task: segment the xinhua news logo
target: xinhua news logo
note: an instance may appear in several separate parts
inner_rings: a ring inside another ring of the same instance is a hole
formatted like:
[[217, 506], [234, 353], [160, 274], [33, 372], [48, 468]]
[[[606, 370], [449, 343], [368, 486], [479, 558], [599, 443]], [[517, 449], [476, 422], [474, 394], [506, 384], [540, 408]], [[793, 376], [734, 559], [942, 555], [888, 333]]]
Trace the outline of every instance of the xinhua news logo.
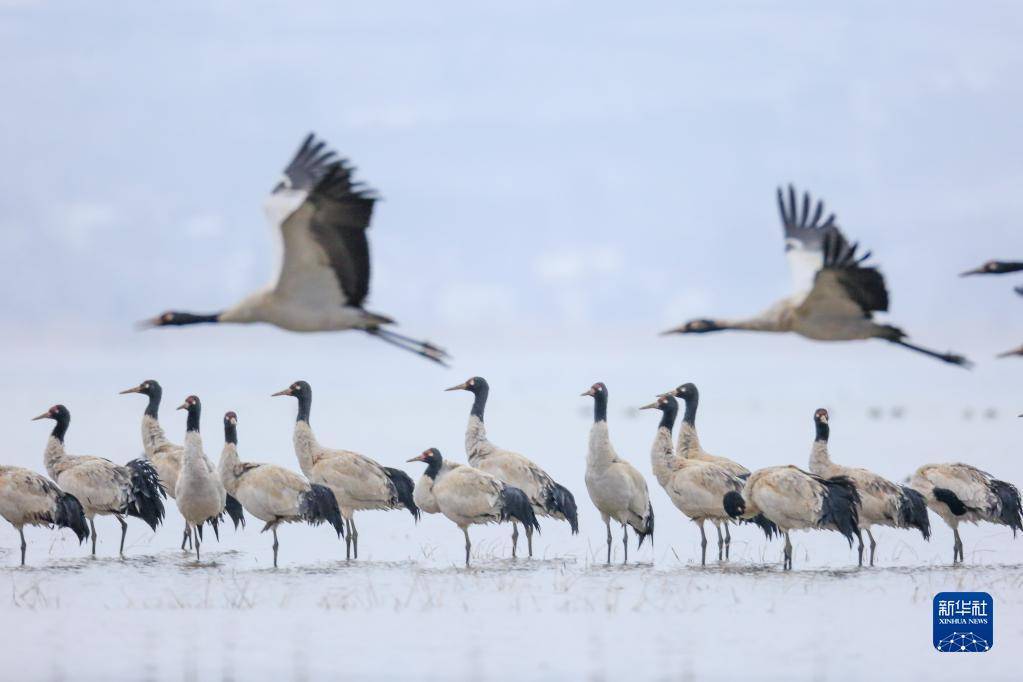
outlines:
[[936, 650], [943, 653], [985, 652], [991, 649], [994, 643], [993, 630], [994, 605], [991, 595], [985, 592], [942, 592], [935, 596], [933, 602], [933, 644]]

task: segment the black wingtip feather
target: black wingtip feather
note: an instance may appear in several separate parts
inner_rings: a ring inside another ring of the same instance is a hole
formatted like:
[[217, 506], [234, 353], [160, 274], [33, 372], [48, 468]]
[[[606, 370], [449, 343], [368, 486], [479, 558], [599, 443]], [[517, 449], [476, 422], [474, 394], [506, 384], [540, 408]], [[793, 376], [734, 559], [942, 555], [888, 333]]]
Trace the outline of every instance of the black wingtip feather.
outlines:
[[313, 526], [325, 522], [329, 523], [337, 533], [338, 537], [344, 537], [344, 523], [334, 494], [328, 487], [318, 484], [311, 484], [310, 491], [303, 493], [300, 500], [300, 513], [304, 521]]
[[521, 489], [505, 484], [501, 492], [501, 521], [514, 520], [520, 522], [527, 530], [531, 528], [539, 532], [541, 528], [529, 499]]
[[402, 470], [388, 467], [384, 467], [384, 471], [394, 486], [396, 491], [395, 506], [400, 505], [406, 508], [413, 516], [417, 522], [420, 518], [420, 511], [414, 501], [414, 489], [415, 485], [411, 478]]
[[128, 462], [126, 466], [130, 472], [130, 480], [132, 499], [125, 511], [128, 515], [140, 518], [155, 531], [157, 527], [164, 519], [165, 511], [161, 496], [165, 496], [157, 471], [147, 460], [139, 458]]
[[232, 521], [236, 531], [240, 525], [243, 529], [245, 525], [244, 511], [240, 502], [230, 494], [226, 494], [225, 510]]
[[951, 512], [956, 516], [961, 516], [967, 513], [969, 509], [957, 495], [952, 490], [935, 487], [933, 491], [935, 499], [947, 505]]
[[764, 534], [767, 540], [771, 540], [773, 537], [780, 536], [780, 532], [776, 524], [761, 513], [760, 513], [748, 519], [745, 519], [741, 522], [746, 523], [753, 524], [760, 528]]
[[57, 501], [53, 522], [59, 527], [65, 527], [71, 529], [79, 540], [80, 544], [90, 537], [90, 533], [83, 509], [78, 499], [69, 493], [62, 492]]
[[651, 546], [653, 546], [654, 520], [654, 514], [652, 504], [648, 503], [648, 510], [639, 524], [633, 524], [632, 527], [638, 538], [638, 547], [641, 547], [646, 537], [650, 537]]
[[545, 502], [545, 506], [552, 515], [559, 515], [565, 518], [569, 522], [572, 534], [578, 534], [578, 515], [576, 503], [573, 495], [567, 488], [555, 482], [548, 490]]
[[733, 519], [739, 518], [745, 511], [745, 501], [740, 493], [736, 491], [728, 491], [723, 498], [723, 506], [726, 513]]
[[899, 505], [900, 521], [899, 526], [905, 528], [917, 528], [925, 540], [929, 540], [931, 534], [928, 511], [925, 498], [918, 491], [902, 485]]
[[1000, 480], [991, 480], [989, 484], [991, 491], [995, 494], [999, 501], [997, 512], [1001, 523], [1010, 527], [1013, 531], [1014, 537], [1018, 530], [1023, 530], [1023, 510], [1021, 510], [1021, 498], [1019, 490], [1011, 484]]
[[859, 516], [858, 509], [861, 502], [860, 497], [852, 480], [844, 475], [826, 479], [822, 478], [817, 479], [824, 487], [821, 514], [818, 526], [831, 528], [842, 534], [852, 547], [853, 539], [859, 531]]

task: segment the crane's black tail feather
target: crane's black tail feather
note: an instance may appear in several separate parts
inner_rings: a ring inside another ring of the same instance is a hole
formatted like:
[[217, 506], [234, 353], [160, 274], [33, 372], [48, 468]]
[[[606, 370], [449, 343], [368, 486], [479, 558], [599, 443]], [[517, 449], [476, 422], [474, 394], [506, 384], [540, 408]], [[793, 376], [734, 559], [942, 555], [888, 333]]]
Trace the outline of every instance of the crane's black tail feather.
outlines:
[[743, 519], [741, 522], [755, 525], [761, 529], [767, 539], [770, 540], [776, 536], [780, 536], [780, 532], [776, 524], [759, 512], [758, 514], [748, 519]]
[[534, 529], [539, 533], [540, 527], [531, 503], [529, 499], [521, 489], [506, 484], [502, 489], [501, 496], [501, 521], [515, 520], [521, 523], [527, 530]]
[[934, 487], [933, 492], [935, 499], [947, 505], [952, 513], [956, 516], [961, 516], [972, 510], [952, 491], [944, 488]]
[[344, 523], [334, 493], [325, 486], [312, 483], [310, 491], [303, 493], [300, 498], [300, 513], [304, 521], [312, 525], [318, 525], [323, 522], [330, 523], [337, 532], [338, 537], [344, 537]]
[[637, 524], [630, 524], [638, 538], [638, 547], [642, 547], [645, 538], [650, 537], [651, 546], [653, 546], [654, 520], [654, 513], [652, 508], [652, 504], [648, 503], [648, 508], [646, 513]]
[[929, 539], [931, 534], [928, 511], [925, 498], [918, 491], [902, 485], [899, 503], [899, 511], [900, 515], [899, 526], [906, 528], [918, 528], [925, 540]]
[[569, 522], [572, 534], [578, 534], [578, 513], [576, 503], [573, 494], [566, 488], [560, 484], [552, 481], [553, 485], [548, 488], [544, 501], [544, 505], [548, 513], [555, 516], [559, 515]]
[[414, 518], [418, 521], [420, 517], [420, 511], [414, 500], [414, 489], [415, 485], [411, 478], [404, 471], [395, 468], [383, 467], [386, 474], [396, 490], [396, 502], [410, 511]]
[[243, 529], [245, 526], [245, 521], [243, 508], [241, 504], [236, 498], [227, 493], [226, 497], [225, 510], [233, 523], [235, 531], [239, 528], [239, 524]]
[[78, 499], [69, 493], [62, 492], [57, 500], [52, 521], [56, 526], [70, 528], [79, 539], [80, 544], [89, 537], [90, 533], [83, 509]]
[[845, 476], [818, 479], [824, 486], [821, 514], [818, 526], [831, 528], [841, 533], [849, 543], [850, 547], [859, 530], [859, 517], [858, 508], [861, 502], [859, 495], [852, 480]]
[[1021, 498], [1019, 490], [1011, 484], [998, 480], [990, 480], [989, 487], [999, 500], [998, 513], [1000, 522], [1012, 528], [1015, 537], [1017, 530], [1023, 530], [1023, 511], [1021, 511]]
[[165, 511], [161, 496], [167, 497], [156, 470], [146, 459], [138, 458], [127, 463], [126, 467], [130, 473], [130, 480], [132, 499], [125, 511], [128, 515], [140, 518], [155, 531], [157, 527], [164, 519]]

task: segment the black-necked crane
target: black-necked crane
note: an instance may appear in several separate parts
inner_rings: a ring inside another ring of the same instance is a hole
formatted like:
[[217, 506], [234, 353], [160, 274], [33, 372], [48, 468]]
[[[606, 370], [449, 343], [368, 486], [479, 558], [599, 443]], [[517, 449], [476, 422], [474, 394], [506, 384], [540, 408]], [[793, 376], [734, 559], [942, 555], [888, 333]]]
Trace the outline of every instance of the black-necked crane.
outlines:
[[[738, 493], [743, 487], [743, 481], [723, 466], [715, 462], [677, 457], [672, 446], [672, 432], [678, 410], [678, 402], [672, 394], [659, 395], [656, 401], [639, 409], [658, 409], [662, 414], [651, 450], [651, 465], [656, 478], [676, 508], [698, 525], [701, 535], [701, 565], [705, 565], [707, 542], [704, 525], [708, 520], [718, 528], [718, 560], [724, 559], [722, 535], [719, 526], [730, 521], [724, 502], [727, 493]], [[776, 529], [762, 517], [753, 514], [750, 520], [761, 528], [769, 540]]]
[[[1015, 261], [1011, 261], [989, 260], [979, 267], [971, 270], [966, 271], [960, 274], [961, 277], [977, 275], [997, 275], [1013, 273], [1023, 271], [1023, 262]], [[1018, 294], [1023, 295], [1023, 286], [1018, 286], [1013, 289]]]
[[156, 470], [145, 459], [135, 459], [122, 466], [100, 457], [71, 455], [66, 452], [64, 440], [70, 423], [70, 411], [59, 403], [32, 420], [51, 419], [56, 422], [44, 451], [44, 462], [48, 475], [61, 489], [75, 497], [80, 503], [89, 522], [92, 542], [91, 553], [96, 554], [96, 532], [94, 521], [95, 515], [113, 515], [122, 527], [119, 554], [123, 555], [127, 525], [124, 515], [140, 518], [155, 531], [166, 513], [160, 496], [165, 496]]
[[[699, 392], [695, 384], [688, 382], [677, 387], [672, 393], [675, 397], [683, 400], [685, 407], [678, 437], [675, 453], [677, 457], [713, 462], [723, 467], [735, 476], [743, 480], [749, 476], [750, 470], [744, 466], [728, 458], [708, 453], [702, 448], [695, 424], [699, 401]], [[715, 525], [718, 535], [719, 551], [722, 543], [721, 531], [724, 526], [724, 557], [729, 559], [731, 542], [729, 522]]]
[[859, 495], [853, 482], [845, 477], [823, 478], [790, 465], [765, 468], [752, 472], [741, 492], [730, 492], [725, 495], [724, 506], [732, 518], [745, 519], [759, 514], [774, 523], [785, 539], [783, 569], [792, 569], [792, 548], [789, 531], [803, 529], [820, 529], [836, 531], [846, 538], [851, 549], [854, 536], [859, 537]]
[[[523, 491], [531, 501], [535, 514], [567, 521], [573, 534], [578, 533], [578, 519], [576, 502], [571, 492], [560, 484], [536, 464], [521, 454], [498, 447], [488, 440], [484, 420], [484, 413], [489, 393], [489, 385], [483, 377], [475, 376], [445, 391], [466, 390], [474, 395], [465, 437], [465, 449], [470, 465], [498, 477], [502, 481]], [[517, 557], [518, 524], [513, 521], [512, 546], [512, 558]], [[532, 558], [532, 528], [526, 527], [528, 555]]]
[[190, 532], [194, 529], [194, 546], [196, 554], [196, 561], [200, 561], [200, 547], [202, 539], [202, 525], [209, 522], [218, 536], [217, 528], [218, 520], [223, 511], [224, 487], [216, 470], [208, 466], [200, 434], [201, 402], [197, 396], [189, 395], [178, 409], [187, 411], [186, 432], [180, 470], [175, 490], [175, 500], [180, 511], [185, 520]]
[[[146, 396], [148, 400], [141, 422], [141, 433], [145, 458], [157, 469], [163, 489], [170, 497], [174, 497], [184, 451], [184, 447], [169, 440], [159, 422], [159, 410], [162, 398], [162, 387], [157, 380], [149, 379], [134, 387], [121, 391], [120, 394], [140, 394]], [[223, 511], [227, 513], [232, 520], [235, 530], [240, 525], [244, 526], [244, 517], [241, 504], [231, 495], [225, 491], [225, 499]], [[186, 522], [182, 538], [181, 550], [185, 550], [186, 544], [191, 548], [190, 526]], [[214, 470], [213, 462], [206, 458], [209, 469]]]
[[440, 512], [462, 530], [465, 538], [465, 565], [470, 566], [471, 543], [468, 532], [468, 526], [509, 521], [521, 523], [531, 536], [533, 529], [539, 532], [540, 527], [528, 496], [521, 490], [482, 470], [471, 466], [461, 466], [443, 469], [443, 457], [436, 448], [430, 448], [408, 462], [419, 461], [427, 464], [426, 475], [435, 481], [431, 489]]
[[312, 392], [309, 383], [299, 380], [272, 396], [294, 396], [299, 404], [293, 438], [295, 453], [303, 473], [311, 482], [326, 486], [334, 493], [346, 525], [346, 559], [358, 558], [358, 532], [354, 523], [354, 511], [407, 509], [418, 522], [420, 512], [413, 499], [414, 483], [403, 470], [383, 466], [370, 458], [355, 452], [326, 448], [319, 444], [310, 426]]
[[240, 501], [245, 510], [265, 523], [261, 532], [271, 531], [273, 536], [273, 559], [275, 569], [278, 564], [278, 542], [277, 529], [281, 523], [304, 522], [314, 526], [326, 522], [333, 526], [339, 538], [343, 534], [344, 524], [335, 496], [329, 488], [319, 484], [312, 484], [303, 477], [281, 466], [241, 461], [238, 452], [236, 412], [228, 411], [224, 418], [225, 441], [218, 467], [219, 476], [225, 488]]
[[959, 524], [963, 522], [978, 523], [982, 521], [1011, 527], [1014, 538], [1017, 530], [1023, 530], [1023, 517], [1020, 493], [1017, 487], [1007, 482], [995, 479], [992, 475], [973, 466], [963, 463], [926, 464], [917, 469], [910, 481], [910, 486], [923, 495], [929, 508], [941, 517], [954, 532], [953, 564], [964, 561], [963, 545], [959, 532]]
[[785, 236], [785, 247], [795, 290], [792, 295], [779, 301], [761, 313], [748, 319], [695, 319], [664, 333], [704, 333], [725, 330], [743, 330], [769, 332], [790, 332], [818, 341], [842, 341], [878, 338], [951, 364], [969, 367], [969, 362], [962, 356], [951, 352], [941, 353], [910, 343], [905, 332], [894, 326], [873, 321], [873, 313], [888, 311], [889, 298], [883, 276], [876, 267], [865, 264], [871, 253], [857, 255], [858, 245], [847, 241], [837, 225], [833, 213], [824, 218], [824, 202], [818, 201], [812, 211], [810, 194], [804, 193], [800, 209], [794, 188], [789, 185], [787, 205], [782, 190], [778, 189], [778, 200]]
[[[870, 542], [870, 566], [874, 565], [876, 542], [871, 531], [871, 526], [878, 525], [905, 529], [914, 528], [920, 531], [926, 541], [930, 536], [930, 527], [926, 502], [922, 494], [911, 488], [898, 485], [866, 469], [843, 466], [831, 461], [828, 444], [830, 431], [828, 410], [819, 409], [814, 413], [815, 439], [810, 453], [809, 468], [811, 473], [826, 479], [840, 476], [848, 478], [856, 487], [860, 500], [858, 512], [858, 527], [867, 534]], [[858, 552], [859, 566], [863, 565], [864, 544], [861, 534], [858, 539]]]
[[33, 471], [19, 467], [0, 465], [0, 515], [18, 531], [20, 537], [21, 565], [25, 565], [27, 543], [23, 532], [24, 526], [45, 526], [71, 529], [78, 538], [80, 543], [89, 537], [89, 530], [82, 505], [74, 496], [63, 491], [49, 479]]
[[623, 564], [628, 560], [628, 526], [632, 527], [638, 538], [638, 547], [642, 546], [644, 539], [649, 535], [653, 543], [654, 516], [647, 484], [640, 472], [627, 461], [619, 457], [610, 441], [607, 419], [608, 390], [604, 382], [597, 382], [581, 395], [594, 398], [594, 421], [589, 434], [585, 476], [585, 484], [591, 500], [598, 510], [607, 528], [607, 564], [611, 562], [612, 537], [611, 524], [612, 518], [623, 526]]
[[367, 233], [377, 195], [353, 178], [354, 168], [310, 133], [284, 171], [284, 176], [263, 204], [267, 218], [280, 232], [283, 245], [283, 260], [276, 283], [253, 293], [231, 307], [216, 313], [200, 314], [175, 311], [165, 312], [146, 323], [152, 326], [175, 326], [205, 323], [268, 323], [290, 331], [309, 332], [357, 329], [402, 349], [444, 365], [448, 353], [431, 343], [410, 338], [387, 329], [394, 321], [389, 317], [365, 310], [363, 306], [369, 292], [370, 258]]

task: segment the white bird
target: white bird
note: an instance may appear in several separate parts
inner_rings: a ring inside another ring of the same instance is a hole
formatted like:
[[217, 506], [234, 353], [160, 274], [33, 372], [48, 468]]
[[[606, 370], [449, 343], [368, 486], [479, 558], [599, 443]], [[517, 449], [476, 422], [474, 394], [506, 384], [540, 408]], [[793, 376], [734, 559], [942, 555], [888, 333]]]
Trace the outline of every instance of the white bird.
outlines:
[[1007, 482], [995, 479], [992, 475], [968, 464], [958, 463], [924, 465], [917, 469], [910, 481], [910, 486], [921, 493], [927, 501], [928, 507], [941, 517], [954, 533], [953, 563], [962, 562], [964, 558], [963, 545], [959, 532], [960, 522], [978, 523], [982, 521], [1011, 527], [1014, 538], [1017, 530], [1023, 530], [1023, 519], [1020, 493], [1017, 487]]
[[184, 450], [175, 491], [175, 500], [180, 511], [190, 529], [194, 527], [194, 544], [197, 562], [200, 561], [200, 547], [202, 539], [202, 525], [208, 522], [217, 530], [217, 518], [223, 510], [224, 487], [216, 470], [207, 465], [208, 459], [204, 453], [200, 432], [201, 402], [197, 396], [191, 394], [178, 409], [187, 410], [186, 432]]
[[859, 495], [853, 482], [846, 477], [823, 478], [790, 465], [769, 467], [752, 472], [741, 492], [730, 492], [725, 495], [724, 506], [730, 516], [737, 519], [760, 515], [774, 523], [785, 538], [783, 567], [789, 571], [792, 567], [792, 547], [789, 534], [791, 530], [806, 529], [823, 529], [840, 532], [847, 540], [851, 548], [853, 536], [859, 536]]
[[253, 293], [233, 306], [216, 313], [208, 314], [168, 311], [147, 322], [148, 326], [175, 326], [202, 323], [268, 323], [290, 331], [305, 332], [357, 329], [398, 347], [442, 364], [448, 356], [445, 351], [428, 342], [416, 340], [383, 328], [394, 321], [388, 317], [362, 308], [369, 292], [370, 260], [367, 234], [377, 195], [352, 179], [354, 169], [310, 133], [284, 171], [284, 176], [263, 205], [268, 220], [280, 230], [283, 246], [283, 261], [276, 283]]
[[0, 515], [18, 531], [21, 542], [21, 565], [25, 566], [26, 542], [23, 530], [25, 525], [70, 528], [76, 535], [81, 543], [90, 536], [83, 509], [76, 497], [63, 491], [47, 478], [30, 470], [19, 467], [0, 465]]
[[293, 436], [295, 452], [303, 473], [311, 482], [324, 485], [333, 491], [346, 524], [346, 559], [358, 558], [358, 532], [354, 523], [354, 512], [358, 510], [378, 510], [407, 509], [418, 522], [420, 513], [413, 499], [414, 483], [403, 470], [383, 466], [368, 457], [351, 451], [328, 449], [318, 443], [309, 423], [312, 395], [311, 387], [306, 381], [296, 381], [286, 389], [273, 394], [273, 396], [294, 396], [298, 402], [298, 412]]
[[585, 483], [591, 500], [597, 508], [607, 528], [607, 564], [611, 563], [612, 532], [610, 523], [612, 518], [623, 526], [624, 564], [628, 557], [628, 544], [627, 529], [631, 525], [639, 539], [638, 547], [642, 546], [644, 540], [648, 535], [653, 543], [654, 517], [647, 483], [636, 468], [618, 456], [610, 441], [607, 420], [608, 390], [604, 383], [598, 382], [581, 395], [594, 397], [594, 422], [590, 430], [585, 475]]
[[[141, 382], [138, 386], [121, 391], [121, 395], [137, 393], [144, 395], [149, 399], [141, 421], [141, 431], [144, 456], [156, 469], [160, 478], [161, 485], [167, 494], [174, 498], [184, 450], [183, 446], [172, 442], [167, 438], [159, 422], [159, 412], [162, 396], [162, 388], [158, 381], [152, 379]], [[236, 530], [240, 525], [244, 527], [244, 516], [241, 504], [231, 495], [225, 491], [225, 500], [222, 512], [226, 512], [231, 519]], [[185, 550], [186, 542], [191, 549], [192, 538], [187, 521], [183, 532], [181, 549]], [[213, 462], [206, 458], [209, 469], [214, 470]], [[220, 513], [215, 518], [219, 524]]]
[[444, 469], [442, 454], [435, 448], [430, 448], [408, 462], [419, 461], [427, 464], [426, 475], [435, 481], [432, 490], [440, 512], [462, 529], [465, 539], [465, 565], [470, 566], [471, 544], [467, 526], [510, 521], [522, 523], [530, 536], [533, 530], [539, 531], [540, 527], [529, 499], [523, 491], [502, 481], [495, 476], [471, 466], [461, 466]]
[[889, 298], [883, 275], [874, 267], [863, 264], [871, 254], [857, 255], [857, 244], [848, 242], [836, 224], [833, 213], [823, 220], [824, 202], [818, 201], [812, 213], [810, 195], [804, 193], [801, 210], [798, 206], [794, 188], [789, 185], [787, 206], [782, 191], [778, 189], [778, 202], [785, 233], [785, 247], [794, 284], [794, 293], [752, 318], [736, 320], [710, 319], [692, 320], [665, 333], [704, 333], [729, 329], [771, 332], [792, 332], [810, 339], [825, 341], [861, 340], [879, 338], [952, 364], [970, 366], [966, 358], [950, 352], [941, 353], [912, 344], [906, 340], [906, 333], [894, 326], [873, 322], [873, 313], [888, 311]]
[[277, 527], [282, 523], [301, 522], [317, 525], [326, 522], [333, 526], [339, 537], [343, 534], [344, 523], [335, 497], [329, 488], [318, 484], [311, 484], [303, 477], [281, 466], [240, 461], [237, 447], [237, 415], [230, 410], [224, 416], [225, 443], [218, 466], [219, 476], [226, 489], [240, 501], [246, 511], [266, 523], [261, 532], [272, 531], [274, 567], [278, 566], [278, 547]]
[[[489, 386], [484, 378], [476, 376], [445, 391], [466, 390], [474, 395], [465, 437], [465, 448], [470, 465], [498, 477], [502, 481], [523, 491], [531, 501], [535, 514], [568, 521], [573, 534], [578, 533], [577, 509], [574, 497], [568, 489], [554, 481], [545, 471], [521, 454], [500, 448], [488, 440], [483, 420], [485, 408], [489, 393]], [[513, 521], [512, 546], [512, 558], [517, 556], [518, 525]], [[526, 527], [528, 554], [532, 558], [532, 527]]]
[[164, 495], [156, 470], [144, 459], [135, 459], [122, 466], [103, 458], [92, 456], [77, 456], [68, 454], [65, 449], [64, 439], [70, 422], [70, 413], [64, 405], [57, 404], [32, 420], [53, 419], [56, 423], [44, 451], [44, 462], [48, 475], [61, 489], [75, 497], [80, 503], [89, 522], [92, 541], [92, 555], [96, 554], [96, 532], [94, 521], [95, 515], [113, 515], [119, 522], [122, 530], [119, 553], [123, 555], [127, 524], [122, 516], [127, 515], [141, 518], [154, 532], [164, 517], [164, 507], [160, 498]]
[[[876, 542], [871, 531], [873, 524], [897, 528], [918, 528], [926, 541], [931, 535], [926, 501], [918, 491], [894, 483], [868, 470], [838, 465], [831, 460], [828, 448], [830, 430], [828, 411], [819, 408], [814, 415], [816, 435], [811, 451], [809, 465], [810, 472], [825, 479], [843, 475], [853, 482], [859, 495], [861, 503], [858, 513], [858, 527], [867, 534], [870, 541], [870, 566], [874, 565]], [[864, 543], [860, 535], [858, 547], [859, 565], [863, 565]]]
[[[706, 565], [706, 550], [707, 542], [704, 525], [708, 520], [718, 528], [719, 561], [723, 559], [723, 544], [720, 525], [728, 523], [730, 519], [723, 502], [727, 493], [741, 491], [744, 482], [725, 467], [715, 462], [677, 457], [672, 449], [672, 431], [678, 409], [677, 400], [671, 394], [662, 394], [654, 402], [639, 409], [658, 409], [663, 413], [651, 450], [651, 463], [656, 478], [675, 506], [698, 525], [701, 533], [701, 565]], [[761, 527], [767, 538], [771, 538], [776, 529], [761, 516], [753, 515], [751, 521]]]

